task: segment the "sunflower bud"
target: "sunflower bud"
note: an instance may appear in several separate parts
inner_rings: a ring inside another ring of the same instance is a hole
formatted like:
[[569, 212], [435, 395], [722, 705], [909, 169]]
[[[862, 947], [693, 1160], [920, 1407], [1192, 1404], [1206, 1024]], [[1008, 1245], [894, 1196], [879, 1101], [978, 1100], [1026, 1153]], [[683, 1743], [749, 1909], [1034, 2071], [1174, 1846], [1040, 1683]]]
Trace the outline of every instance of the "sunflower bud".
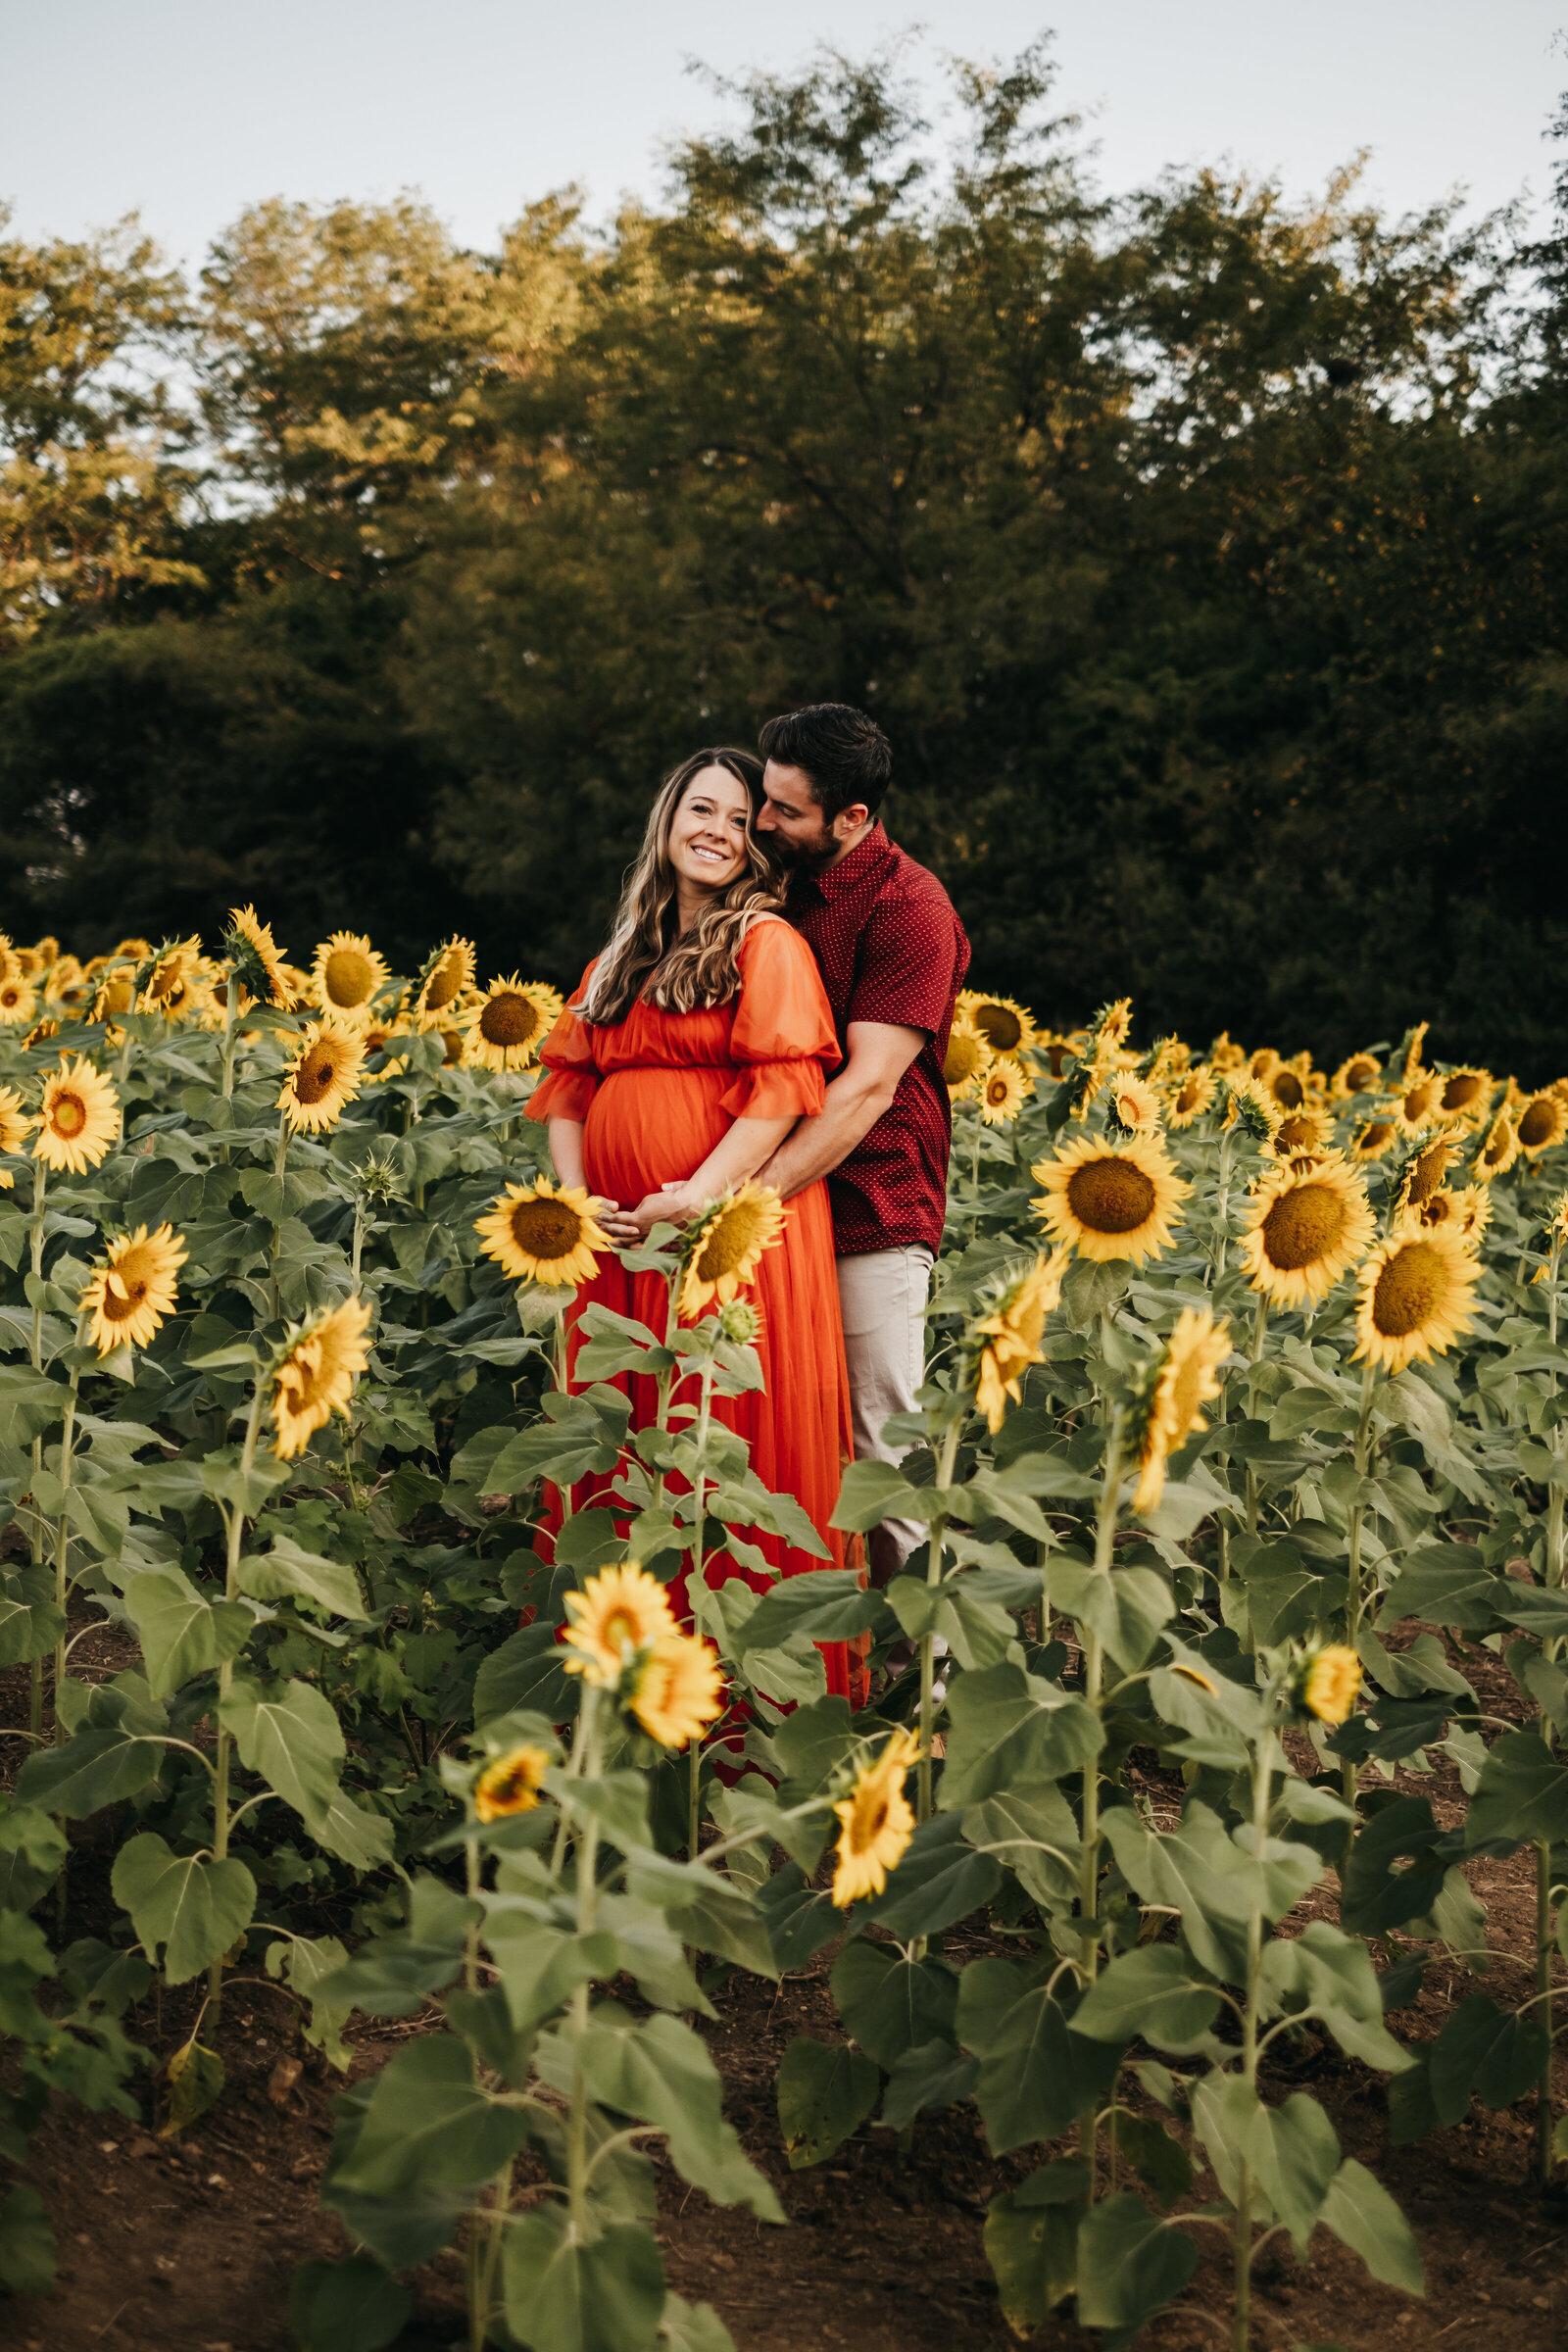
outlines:
[[1304, 1652], [1298, 1661], [1290, 1690], [1297, 1708], [1321, 1722], [1336, 1727], [1344, 1724], [1352, 1712], [1362, 1679], [1362, 1667], [1354, 1650], [1343, 1643], [1333, 1643]]
[[755, 1345], [762, 1333], [762, 1317], [751, 1299], [736, 1298], [719, 1308], [716, 1320], [723, 1339], [737, 1345]]

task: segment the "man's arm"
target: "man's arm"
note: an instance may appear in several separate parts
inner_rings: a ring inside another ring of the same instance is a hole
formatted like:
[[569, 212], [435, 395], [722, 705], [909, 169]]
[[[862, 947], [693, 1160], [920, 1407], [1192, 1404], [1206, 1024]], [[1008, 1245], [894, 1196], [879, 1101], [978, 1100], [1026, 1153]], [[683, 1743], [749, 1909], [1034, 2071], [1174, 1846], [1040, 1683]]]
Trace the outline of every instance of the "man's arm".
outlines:
[[837, 1168], [893, 1103], [900, 1082], [925, 1043], [927, 1034], [923, 1029], [869, 1021], [851, 1021], [847, 1031], [848, 1056], [845, 1066], [826, 1088], [823, 1111], [800, 1122], [759, 1173], [759, 1182], [775, 1187], [787, 1200]]

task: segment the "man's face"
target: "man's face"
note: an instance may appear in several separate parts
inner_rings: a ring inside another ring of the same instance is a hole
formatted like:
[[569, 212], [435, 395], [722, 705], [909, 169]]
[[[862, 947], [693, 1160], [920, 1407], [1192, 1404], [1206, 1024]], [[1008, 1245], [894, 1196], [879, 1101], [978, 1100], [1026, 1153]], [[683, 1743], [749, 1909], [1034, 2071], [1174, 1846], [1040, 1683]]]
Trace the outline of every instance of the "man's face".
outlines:
[[828, 866], [841, 853], [846, 835], [857, 832], [868, 813], [862, 806], [843, 812], [830, 823], [826, 818], [804, 769], [770, 760], [765, 765], [763, 781], [764, 802], [756, 821], [758, 832], [766, 836], [772, 853], [783, 867], [811, 874]]

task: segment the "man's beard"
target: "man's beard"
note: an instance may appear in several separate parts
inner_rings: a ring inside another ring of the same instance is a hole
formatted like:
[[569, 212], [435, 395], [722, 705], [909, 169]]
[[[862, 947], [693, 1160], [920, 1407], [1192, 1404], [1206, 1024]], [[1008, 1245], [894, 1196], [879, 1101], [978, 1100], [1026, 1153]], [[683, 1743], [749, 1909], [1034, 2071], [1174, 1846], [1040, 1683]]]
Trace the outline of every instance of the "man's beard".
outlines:
[[830, 829], [824, 824], [814, 841], [788, 837], [779, 832], [769, 834], [769, 849], [773, 859], [789, 877], [809, 877], [821, 871], [830, 863], [838, 845]]

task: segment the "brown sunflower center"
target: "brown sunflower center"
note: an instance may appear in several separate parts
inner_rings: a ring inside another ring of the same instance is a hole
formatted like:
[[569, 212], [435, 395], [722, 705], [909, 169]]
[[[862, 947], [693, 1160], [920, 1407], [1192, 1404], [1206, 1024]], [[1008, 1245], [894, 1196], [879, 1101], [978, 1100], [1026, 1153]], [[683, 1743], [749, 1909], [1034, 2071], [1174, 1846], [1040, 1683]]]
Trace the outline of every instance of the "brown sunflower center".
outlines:
[[567, 1256], [576, 1247], [581, 1235], [581, 1220], [569, 1204], [553, 1198], [532, 1198], [515, 1202], [511, 1215], [512, 1236], [519, 1249], [539, 1260], [552, 1261]]
[[617, 1648], [624, 1644], [633, 1646], [637, 1642], [639, 1627], [628, 1610], [620, 1608], [612, 1612], [604, 1623], [603, 1632], [607, 1643]]
[[1347, 1210], [1342, 1197], [1321, 1183], [1294, 1187], [1273, 1203], [1264, 1218], [1262, 1228], [1265, 1255], [1280, 1272], [1300, 1270], [1318, 1263], [1338, 1243], [1345, 1229]]
[[1317, 1141], [1317, 1122], [1306, 1114], [1298, 1113], [1283, 1119], [1275, 1141], [1283, 1151], [1310, 1149]]
[[336, 1058], [329, 1047], [318, 1045], [303, 1056], [294, 1075], [293, 1090], [297, 1100], [302, 1105], [315, 1106], [330, 1093], [337, 1074]]
[[489, 998], [478, 1022], [479, 1033], [488, 1044], [507, 1051], [524, 1045], [536, 1034], [540, 1024], [540, 1017], [537, 1010], [525, 997], [510, 991]]
[[1358, 1092], [1368, 1086], [1377, 1075], [1379, 1064], [1369, 1056], [1360, 1056], [1352, 1059], [1347, 1071], [1346, 1082], [1350, 1091]]
[[1448, 1079], [1445, 1085], [1441, 1100], [1441, 1107], [1446, 1111], [1462, 1110], [1472, 1105], [1484, 1091], [1484, 1080], [1477, 1073], [1458, 1073]]
[[1358, 1140], [1358, 1148], [1364, 1152], [1374, 1152], [1384, 1149], [1392, 1139], [1393, 1128], [1390, 1122], [1370, 1122], [1363, 1129]]
[[1539, 1149], [1551, 1141], [1556, 1130], [1557, 1108], [1551, 1097], [1540, 1096], [1529, 1104], [1519, 1122], [1518, 1141], [1527, 1150]]
[[1433, 1082], [1423, 1082], [1408, 1090], [1404, 1095], [1402, 1106], [1405, 1119], [1410, 1125], [1417, 1125], [1430, 1113], [1439, 1090]]
[[1047, 1056], [1053, 1076], [1059, 1079], [1070, 1049], [1063, 1041], [1054, 1041], [1047, 1049]]
[[1156, 1188], [1149, 1175], [1132, 1160], [1118, 1156], [1090, 1160], [1073, 1169], [1066, 1188], [1067, 1203], [1080, 1224], [1091, 1230], [1108, 1234], [1125, 1234], [1136, 1230], [1148, 1219], [1156, 1202]]
[[127, 1274], [123, 1265], [111, 1271], [105, 1282], [101, 1312], [107, 1322], [116, 1323], [129, 1319], [147, 1296], [147, 1283], [133, 1274]]
[[462, 957], [450, 954], [436, 968], [427, 986], [425, 998], [426, 1009], [433, 1011], [444, 1008], [459, 993], [463, 974]]
[[857, 1826], [858, 1833], [858, 1844], [861, 1851], [873, 1845], [885, 1827], [890, 1809], [890, 1799], [883, 1793], [864, 1803]]
[[1372, 1322], [1381, 1337], [1398, 1340], [1420, 1331], [1440, 1306], [1446, 1288], [1446, 1260], [1439, 1250], [1424, 1242], [1411, 1242], [1390, 1258], [1377, 1278], [1372, 1300]]
[[1023, 1028], [1018, 1016], [1006, 1005], [987, 1003], [976, 1006], [973, 1012], [974, 1021], [995, 1051], [1004, 1052], [1014, 1050], [1022, 1042]]
[[973, 1076], [980, 1061], [983, 1050], [979, 1040], [962, 1033], [956, 1033], [951, 1037], [944, 1066], [944, 1080], [951, 1088], [963, 1083]]
[[984, 1090], [987, 1102], [991, 1105], [1004, 1104], [1008, 1100], [1010, 1095], [1009, 1081], [1004, 1074], [999, 1074], [988, 1079]]
[[82, 1098], [76, 1094], [63, 1091], [56, 1094], [52, 1101], [49, 1112], [50, 1124], [57, 1134], [69, 1138], [79, 1134], [87, 1123], [87, 1111]]
[[502, 1771], [493, 1778], [487, 1775], [484, 1795], [487, 1803], [495, 1812], [531, 1809], [535, 1796], [535, 1781], [530, 1767], [524, 1764], [515, 1764]]
[[1438, 1145], [1429, 1149], [1416, 1162], [1409, 1179], [1408, 1200], [1412, 1206], [1420, 1207], [1441, 1188], [1450, 1156], [1447, 1145]]
[[464, 1044], [464, 1037], [462, 1031], [455, 1029], [441, 1030], [443, 1045], [443, 1066], [455, 1066], [462, 1058]]
[[697, 1258], [696, 1270], [699, 1280], [712, 1282], [739, 1266], [760, 1238], [761, 1220], [758, 1208], [752, 1202], [735, 1202], [718, 1216]]
[[323, 965], [323, 989], [329, 1000], [339, 1007], [352, 1008], [368, 1001], [373, 992], [375, 981], [374, 968], [364, 952], [356, 949], [338, 949], [329, 954]]
[[1295, 1071], [1283, 1070], [1276, 1073], [1272, 1081], [1272, 1091], [1277, 1102], [1288, 1109], [1298, 1108], [1305, 1101], [1305, 1092], [1302, 1082]]
[[1200, 1080], [1195, 1078], [1187, 1081], [1182, 1087], [1177, 1098], [1176, 1107], [1179, 1114], [1185, 1115], [1195, 1110], [1200, 1102], [1202, 1089]]

